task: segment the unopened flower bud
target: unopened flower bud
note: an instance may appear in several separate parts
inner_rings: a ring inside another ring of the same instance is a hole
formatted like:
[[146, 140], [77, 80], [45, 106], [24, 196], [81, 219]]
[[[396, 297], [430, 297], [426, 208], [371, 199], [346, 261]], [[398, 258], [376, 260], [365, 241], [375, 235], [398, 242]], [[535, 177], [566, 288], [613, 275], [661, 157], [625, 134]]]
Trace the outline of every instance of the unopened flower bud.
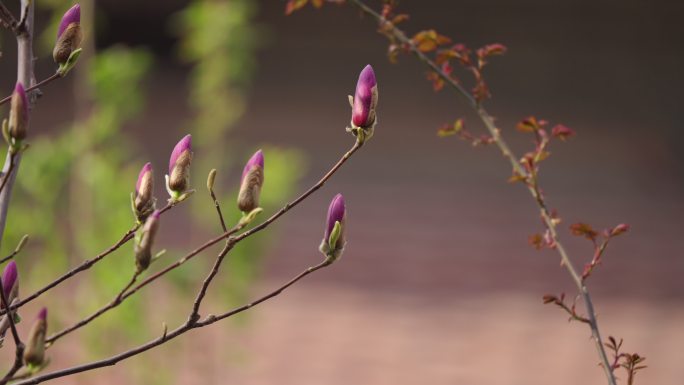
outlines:
[[148, 217], [143, 227], [139, 241], [135, 245], [135, 260], [138, 273], [146, 270], [150, 265], [152, 258], [152, 248], [157, 231], [159, 227], [159, 221], [160, 211], [156, 210]]
[[346, 242], [345, 237], [345, 233], [346, 211], [344, 199], [341, 194], [337, 194], [331, 202], [328, 211], [326, 221], [326, 226], [323, 239], [320, 247], [320, 251], [333, 260], [339, 258], [342, 252]]
[[18, 295], [18, 288], [19, 284], [17, 267], [15, 261], [10, 261], [6, 266], [3, 272], [2, 277], [2, 289], [9, 305], [15, 299]]
[[244, 167], [242, 175], [240, 188], [237, 201], [239, 209], [244, 212], [248, 213], [259, 207], [259, 201], [260, 193], [264, 180], [264, 159], [262, 151], [258, 150], [249, 160]]
[[154, 210], [155, 202], [153, 197], [154, 179], [154, 172], [151, 163], [148, 162], [144, 165], [139, 174], [135, 190], [134, 206], [136, 215], [139, 220], [143, 220]]
[[57, 39], [53, 51], [53, 57], [56, 63], [61, 64], [65, 64], [69, 58], [72, 52], [79, 48], [82, 38], [82, 33], [80, 25], [80, 4], [76, 4], [68, 10], [61, 19], [57, 35]]
[[45, 353], [45, 341], [47, 330], [47, 308], [42, 308], [32, 326], [23, 356], [25, 364], [29, 366], [39, 366], [44, 363]]
[[366, 129], [374, 127], [376, 121], [376, 109], [378, 97], [378, 93], [376, 79], [372, 66], [368, 64], [361, 72], [357, 84], [354, 99], [353, 97], [352, 118], [352, 126]]
[[16, 141], [20, 141], [26, 138], [29, 115], [29, 106], [27, 96], [23, 84], [18, 82], [11, 97], [11, 103], [8, 130], [9, 136]]
[[190, 165], [193, 157], [191, 142], [191, 135], [187, 135], [177, 143], [171, 155], [169, 165], [168, 187], [170, 191], [179, 196], [189, 188]]

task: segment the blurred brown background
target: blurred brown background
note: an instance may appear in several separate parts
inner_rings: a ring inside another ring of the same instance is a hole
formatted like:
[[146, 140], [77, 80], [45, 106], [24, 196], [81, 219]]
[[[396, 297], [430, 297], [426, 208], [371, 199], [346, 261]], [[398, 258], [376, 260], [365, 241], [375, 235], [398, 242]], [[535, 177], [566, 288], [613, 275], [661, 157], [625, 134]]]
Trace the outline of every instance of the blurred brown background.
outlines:
[[[225, 323], [192, 334], [155, 352], [158, 370], [179, 372], [178, 384], [435, 384], [605, 384], [588, 331], [578, 323], [567, 323], [564, 312], [541, 303], [542, 294], [574, 291], [554, 252], [537, 252], [527, 244], [527, 237], [541, 229], [534, 203], [522, 187], [505, 183], [511, 169], [494, 148], [473, 149], [454, 138], [439, 139], [435, 134], [438, 125], [462, 116], [473, 132], [482, 129], [475, 118], [451, 91], [433, 92], [421, 66], [412, 57], [402, 56], [397, 66], [387, 63], [384, 38], [375, 33], [375, 24], [350, 7], [329, 5], [320, 10], [308, 8], [289, 17], [283, 15], [284, 1], [258, 1], [258, 19], [267, 42], [260, 51], [246, 117], [240, 121], [232, 139], [249, 146], [264, 141], [300, 148], [308, 156], [310, 168], [301, 189], [315, 181], [353, 142], [343, 130], [350, 118], [346, 95], [353, 92], [358, 72], [367, 62], [374, 66], [379, 85], [379, 122], [374, 139], [319, 192], [277, 223], [281, 233], [252, 292], [257, 296], [317, 261], [324, 212], [331, 195], [343, 191], [349, 210], [348, 246], [342, 261], [249, 313], [247, 326]], [[680, 384], [684, 375], [684, 283], [684, 242], [680, 234], [684, 212], [682, 176], [684, 172], [680, 91], [684, 85], [683, 3], [674, 1], [582, 1], [428, 0], [402, 2], [400, 9], [412, 15], [405, 27], [410, 33], [430, 27], [472, 47], [499, 41], [510, 49], [504, 57], [492, 59], [486, 73], [494, 98], [486, 104], [519, 154], [531, 146], [528, 138], [512, 129], [518, 120], [532, 114], [574, 128], [579, 134], [567, 143], [553, 144], [553, 156], [542, 166], [542, 185], [550, 203], [564, 218], [563, 229], [580, 220], [602, 228], [626, 221], [633, 230], [610, 245], [605, 261], [590, 282], [603, 334], [625, 338], [625, 349], [647, 356], [648, 369], [638, 374], [638, 384]], [[185, 5], [183, 1], [98, 1], [109, 25], [98, 38], [98, 47], [118, 42], [151, 47], [158, 56], [145, 118], [126, 128], [142, 138], [160, 141], [159, 160], [182, 130], [181, 119], [188, 113], [184, 98], [187, 69], [173, 60], [173, 41], [164, 17]], [[60, 105], [59, 93], [69, 91], [69, 82], [60, 82], [46, 92], [34, 125], [45, 127], [55, 115], [69, 119], [68, 106]], [[95, 374], [55, 382], [67, 384], [127, 382], [128, 362]], [[591, 245], [564, 232], [562, 236], [579, 266], [591, 257]], [[163, 356], [169, 351], [182, 351], [179, 362], [165, 362]], [[69, 357], [56, 357], [55, 365], [74, 363]], [[12, 77], [1, 78], [3, 89], [10, 90]]]

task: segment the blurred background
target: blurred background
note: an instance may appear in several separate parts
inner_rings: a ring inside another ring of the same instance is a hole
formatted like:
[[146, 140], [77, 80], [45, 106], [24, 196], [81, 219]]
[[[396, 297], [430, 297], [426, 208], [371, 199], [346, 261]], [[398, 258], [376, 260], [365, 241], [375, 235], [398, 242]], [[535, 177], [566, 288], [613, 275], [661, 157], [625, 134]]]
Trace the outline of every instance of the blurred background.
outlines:
[[[241, 166], [258, 147], [266, 151], [264, 206], [269, 214], [317, 180], [354, 142], [344, 130], [351, 117], [346, 96], [353, 93], [359, 71], [369, 62], [375, 68], [380, 92], [377, 134], [327, 185], [272, 227], [235, 250], [217, 278], [202, 314], [218, 313], [280, 285], [321, 258], [317, 250], [329, 199], [343, 191], [348, 205], [348, 247], [339, 263], [304, 280], [281, 296], [234, 319], [187, 335], [147, 354], [103, 370], [55, 381], [64, 384], [322, 384], [592, 384], [605, 383], [588, 330], [554, 307], [542, 305], [542, 294], [575, 293], [554, 252], [538, 252], [527, 244], [528, 236], [542, 230], [534, 203], [522, 187], [506, 183], [511, 169], [495, 148], [473, 148], [455, 138], [437, 138], [437, 127], [462, 116], [471, 131], [482, 130], [476, 118], [452, 91], [434, 93], [423, 68], [410, 56], [401, 56], [397, 65], [387, 62], [385, 39], [376, 33], [376, 24], [350, 6], [308, 7], [286, 18], [284, 1], [219, 0], [165, 1], [104, 0], [83, 2], [84, 56], [69, 77], [47, 85], [31, 119], [31, 148], [22, 164], [1, 254], [8, 254], [24, 233], [32, 235], [30, 246], [17, 258], [24, 296], [115, 242], [132, 224], [129, 199], [139, 168], [149, 160], [155, 165], [157, 199], [164, 201], [163, 179], [170, 151], [183, 134], [192, 133], [195, 150], [192, 181], [199, 193], [163, 217], [160, 243], [169, 251], [153, 269], [159, 269], [221, 231], [204, 187], [208, 170], [217, 167], [222, 204], [232, 221], [239, 217], [234, 202]], [[684, 85], [682, 3], [672, 1], [406, 0], [398, 8], [412, 17], [403, 27], [410, 35], [428, 27], [474, 48], [495, 41], [510, 48], [505, 56], [493, 58], [485, 72], [494, 98], [486, 105], [519, 155], [533, 144], [513, 127], [529, 114], [571, 127], [579, 134], [568, 142], [552, 144], [552, 157], [543, 164], [541, 182], [549, 202], [563, 217], [562, 237], [579, 267], [591, 258], [591, 244], [564, 231], [579, 220], [603, 229], [625, 221], [633, 230], [611, 243], [602, 266], [589, 281], [603, 334], [625, 339], [624, 350], [646, 356], [649, 368], [637, 375], [638, 384], [677, 384], [684, 375], [684, 284], [684, 242], [680, 234], [684, 209], [684, 152], [679, 91]], [[50, 349], [51, 370], [107, 356], [160, 335], [163, 321], [172, 327], [184, 321], [193, 297], [218, 249], [214, 249]], [[31, 321], [40, 305], [50, 307], [50, 331], [60, 330], [104, 305], [120, 290], [133, 272], [132, 246], [127, 245], [91, 270], [23, 308], [22, 317]], [[50, 55], [58, 19], [72, 3], [61, 0], [38, 0], [36, 77], [43, 80], [55, 71]], [[1, 36], [0, 89], [11, 92], [16, 72], [14, 39], [6, 32]], [[7, 344], [0, 354], [8, 366], [13, 353]], [[22, 322], [19, 330], [27, 334], [31, 322]]]

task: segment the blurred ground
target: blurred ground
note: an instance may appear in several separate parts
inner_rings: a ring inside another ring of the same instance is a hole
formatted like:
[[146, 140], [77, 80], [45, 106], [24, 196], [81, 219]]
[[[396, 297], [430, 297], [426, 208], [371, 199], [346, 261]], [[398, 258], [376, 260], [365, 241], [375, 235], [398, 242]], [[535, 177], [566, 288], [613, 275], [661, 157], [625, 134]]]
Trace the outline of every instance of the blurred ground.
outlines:
[[[419, 384], [604, 384], [589, 333], [580, 324], [566, 322], [563, 312], [540, 303], [543, 293], [573, 292], [569, 280], [552, 252], [536, 252], [526, 244], [527, 236], [541, 229], [534, 204], [522, 187], [506, 184], [510, 169], [493, 148], [474, 150], [454, 139], [438, 139], [434, 133], [440, 124], [463, 115], [473, 131], [480, 126], [452, 93], [433, 94], [420, 66], [407, 57], [392, 67], [383, 56], [385, 46], [370, 20], [361, 20], [348, 8], [329, 7], [317, 13], [311, 9], [286, 19], [282, 14], [282, 2], [263, 2], [259, 20], [270, 29], [270, 43], [262, 52], [248, 112], [235, 134], [241, 143], [269, 142], [298, 146], [309, 155], [311, 169], [304, 184], [313, 183], [353, 142], [343, 130], [350, 117], [345, 95], [352, 93], [358, 72], [367, 62], [374, 65], [380, 86], [379, 124], [374, 139], [326, 187], [279, 222], [281, 238], [273, 250], [254, 295], [277, 285], [317, 261], [323, 218], [329, 198], [343, 191], [349, 207], [349, 246], [341, 261], [249, 314], [247, 326], [228, 322], [171, 344], [155, 354], [159, 372], [181, 371], [181, 384]], [[650, 368], [639, 374], [637, 384], [679, 384], [684, 374], [684, 310], [682, 218], [684, 214], [681, 141], [682, 29], [675, 16], [683, 11], [680, 3], [664, 1], [511, 2], [493, 1], [440, 1], [404, 2], [413, 19], [408, 28], [434, 27], [457, 40], [478, 45], [498, 41], [510, 47], [507, 56], [493, 60], [488, 72], [494, 98], [488, 105], [519, 154], [531, 144], [512, 129], [518, 119], [533, 114], [575, 128], [579, 136], [552, 148], [553, 156], [544, 164], [542, 182], [551, 205], [559, 210], [566, 226], [581, 220], [602, 228], [626, 221], [634, 230], [611, 244], [604, 263], [590, 282], [603, 333], [625, 338], [625, 349], [645, 355]], [[162, 66], [151, 81], [153, 96], [147, 118], [130, 130], [159, 138], [162, 150], [182, 128], [184, 73], [179, 67]], [[66, 384], [106, 383], [130, 383], [126, 362], [101, 374], [54, 382]], [[590, 245], [562, 233], [577, 264], [590, 259]], [[79, 360], [75, 356], [55, 357], [56, 366]], [[56, 106], [59, 93], [45, 95], [44, 104]], [[165, 353], [176, 358], [164, 362]]]

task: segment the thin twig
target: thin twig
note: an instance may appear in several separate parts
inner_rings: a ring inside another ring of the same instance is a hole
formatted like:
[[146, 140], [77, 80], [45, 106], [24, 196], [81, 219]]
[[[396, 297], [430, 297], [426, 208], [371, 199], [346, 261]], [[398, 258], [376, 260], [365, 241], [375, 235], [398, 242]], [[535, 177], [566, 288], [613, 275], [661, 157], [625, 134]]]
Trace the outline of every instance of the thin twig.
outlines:
[[10, 176], [14, 170], [16, 161], [15, 163], [16, 155], [19, 153], [11, 153], [9, 157], [9, 166], [7, 172], [2, 174], [2, 180], [0, 183], [0, 193], [4, 189], [7, 183], [7, 182], [10, 178]]
[[2, 1], [0, 1], [0, 21], [4, 27], [15, 33], [18, 23], [15, 17], [10, 10], [6, 7]]
[[71, 326], [48, 337], [45, 341], [46, 347], [53, 345], [55, 341], [64, 336], [88, 324], [106, 312], [118, 306], [122, 301], [123, 296], [127, 290], [135, 284], [140, 273], [136, 270], [131, 279], [123, 289], [117, 294], [115, 298], [106, 305], [94, 313]]
[[[228, 240], [224, 248], [217, 257], [212, 268], [205, 279], [193, 303], [193, 307], [187, 322], [192, 323], [196, 322], [200, 317], [199, 312], [201, 304], [212, 281], [218, 272], [221, 265], [226, 255], [232, 248], [235, 243]], [[210, 186], [209, 191], [217, 212], [223, 232], [228, 232], [223, 216], [219, 201], [216, 197], [214, 190]], [[245, 226], [240, 223], [234, 227], [235, 232], [240, 230]]]
[[[21, 0], [21, 12], [22, 28], [16, 29], [15, 31], [17, 43], [17, 82], [20, 82], [26, 86], [31, 86], [35, 80], [34, 71], [33, 39], [34, 15], [34, 1], [30, 0]], [[14, 172], [8, 173], [11, 154], [9, 150], [2, 171], [6, 173], [7, 183], [6, 187], [0, 192], [0, 245], [1, 245], [4, 234], [12, 191], [21, 161], [21, 153], [16, 154], [14, 161]], [[35, 93], [29, 93], [29, 104], [32, 105], [35, 101]]]
[[[141, 346], [116, 355], [106, 359], [49, 373], [20, 382], [17, 384], [36, 384], [53, 379], [112, 365], [160, 345], [192, 329], [204, 327], [249, 309], [278, 295], [304, 277], [318, 270], [331, 264], [332, 260], [326, 259], [322, 263], [308, 268], [285, 284], [274, 291], [252, 302], [216, 316], [211, 315], [201, 321], [193, 317], [189, 317], [190, 322], [185, 323], [169, 333], [165, 331], [163, 335]], [[236, 227], [213, 239], [208, 241], [171, 265], [151, 276], [131, 289], [121, 296], [121, 302], [132, 295], [145, 286], [186, 262], [207, 248], [228, 237], [228, 241], [219, 255], [226, 253], [238, 242], [264, 229], [285, 213], [322, 187], [357, 150], [361, 148], [364, 143], [356, 141], [350, 150], [346, 152], [334, 166], [316, 183], [301, 195], [286, 205], [266, 220], [257, 226], [236, 236], [231, 236]]]
[[[34, 90], [55, 80], [62, 77], [61, 73], [56, 72], [56, 73], [32, 86], [25, 89], [25, 92], [28, 92]], [[12, 95], [10, 93], [10, 95], [1, 100], [0, 101], [0, 105], [3, 105], [11, 100]]]
[[[87, 270], [107, 256], [114, 252], [133, 238], [135, 233], [140, 226], [140, 224], [136, 224], [124, 234], [122, 238], [109, 248], [90, 260], [86, 260], [76, 267], [54, 280], [35, 292], [12, 306], [11, 309], [15, 310], [39, 297], [46, 292], [79, 273], [83, 271]], [[160, 210], [161, 215], [162, 214], [174, 207], [177, 203], [170, 203]], [[5, 310], [0, 310], [0, 315], [4, 314]]]
[[308, 268], [286, 283], [277, 289], [248, 304], [239, 307], [218, 316], [209, 316], [207, 319], [189, 324], [185, 323], [174, 330], [144, 344], [137, 347], [105, 359], [48, 373], [23, 381], [16, 383], [16, 385], [25, 385], [42, 383], [46, 381], [92, 370], [117, 364], [119, 362], [142, 353], [171, 340], [191, 330], [204, 327], [226, 318], [236, 315], [272, 298], [280, 294], [286, 289], [308, 275], [329, 265], [332, 261], [326, 260], [319, 264]]
[[[14, 319], [14, 314], [10, 311], [5, 316], [8, 320], [15, 346], [15, 360], [12, 367], [8, 371], [6, 375], [0, 381], [0, 383], [6, 383], [8, 379], [12, 378], [16, 372], [20, 369], [23, 364], [23, 358], [24, 346], [17, 331]], [[2, 284], [2, 280], [0, 277], [0, 297], [4, 308], [7, 309], [10, 305]]]
[[[391, 26], [390, 31], [392, 35], [407, 47], [417, 58], [431, 69], [462, 97], [477, 114], [501, 152], [511, 165], [514, 171], [523, 178], [527, 179], [527, 174], [508, 145], [502, 137], [500, 131], [495, 125], [493, 117], [458, 83], [424, 53], [420, 51], [406, 34], [388, 21], [384, 17], [360, 0], [349, 0], [363, 12], [375, 18], [377, 22], [384, 26]], [[610, 363], [604, 347], [590, 294], [580, 275], [577, 271], [564, 247], [559, 241], [555, 223], [539, 189], [527, 183], [528, 189], [538, 206], [542, 219], [550, 234], [562, 261], [562, 265], [566, 268], [582, 297], [586, 310], [593, 339], [607, 379], [610, 385], [617, 385], [616, 379], [609, 367]]]

